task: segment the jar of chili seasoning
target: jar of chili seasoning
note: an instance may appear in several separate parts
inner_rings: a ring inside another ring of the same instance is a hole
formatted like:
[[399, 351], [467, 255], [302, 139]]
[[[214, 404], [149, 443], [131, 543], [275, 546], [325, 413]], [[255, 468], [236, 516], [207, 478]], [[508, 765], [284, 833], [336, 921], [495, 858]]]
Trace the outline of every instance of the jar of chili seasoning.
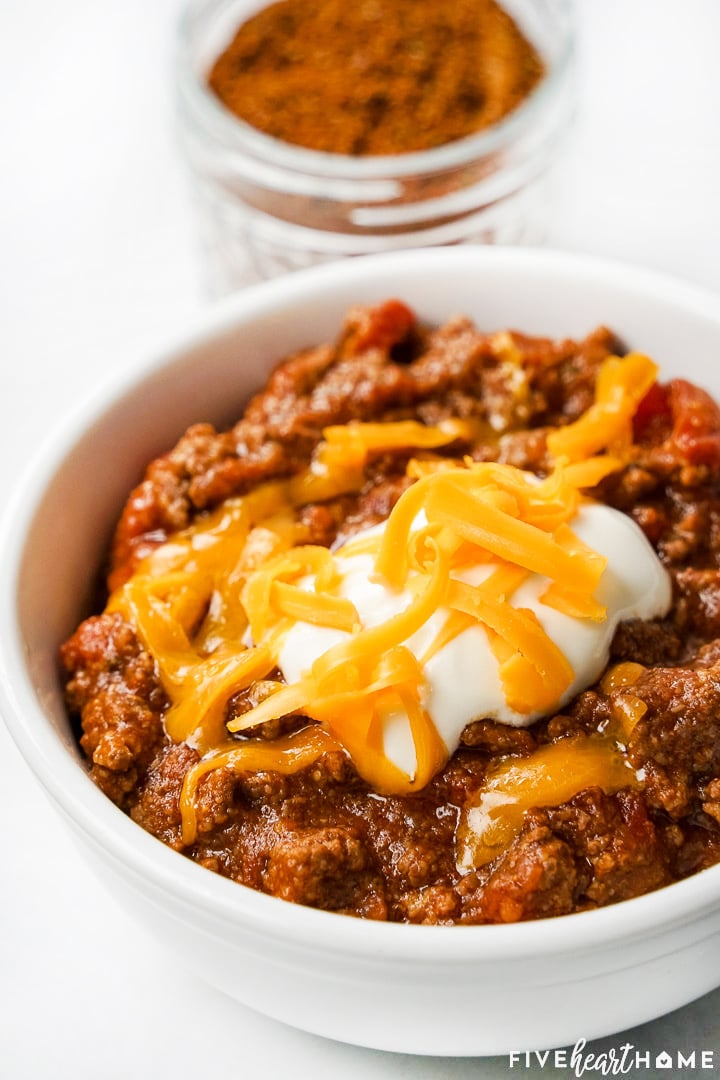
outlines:
[[[221, 294], [263, 278], [337, 258], [392, 249], [461, 243], [534, 243], [542, 240], [547, 181], [573, 114], [573, 0], [435, 0], [285, 0], [263, 7], [255, 0], [192, 0], [185, 10], [180, 27], [177, 71], [182, 143], [190, 167], [212, 293]], [[476, 32], [474, 7], [489, 9], [502, 39], [493, 51], [490, 31]], [[476, 71], [484, 72], [485, 83], [475, 84]], [[520, 76], [511, 68], [521, 62]]]

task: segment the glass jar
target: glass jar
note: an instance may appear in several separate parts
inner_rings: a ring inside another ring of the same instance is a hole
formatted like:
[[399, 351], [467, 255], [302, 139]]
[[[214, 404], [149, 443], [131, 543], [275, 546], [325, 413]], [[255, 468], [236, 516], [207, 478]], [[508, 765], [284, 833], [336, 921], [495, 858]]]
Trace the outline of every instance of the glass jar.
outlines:
[[501, 122], [480, 132], [433, 149], [390, 156], [353, 157], [310, 150], [278, 140], [249, 126], [225, 108], [206, 85], [207, 71], [240, 25], [263, 5], [256, 0], [193, 0], [184, 11], [179, 34], [178, 81], [181, 140], [191, 170], [211, 293], [220, 294], [264, 278], [331, 259], [392, 249], [461, 243], [536, 243], [542, 239], [545, 182], [571, 118], [573, 106], [573, 0], [505, 0], [503, 5], [543, 58], [547, 72], [533, 93]]

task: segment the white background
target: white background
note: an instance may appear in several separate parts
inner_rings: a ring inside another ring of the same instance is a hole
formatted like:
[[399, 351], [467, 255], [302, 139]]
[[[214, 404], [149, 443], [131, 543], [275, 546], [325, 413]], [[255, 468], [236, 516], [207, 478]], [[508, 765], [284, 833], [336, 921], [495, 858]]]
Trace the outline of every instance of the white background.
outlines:
[[[0, 489], [6, 490], [44, 430], [95, 383], [171, 331], [205, 300], [188, 196], [172, 130], [171, 50], [179, 0], [0, 0]], [[299, 1077], [460, 1078], [528, 1075], [523, 1068], [509, 1072], [507, 1061], [423, 1059], [358, 1050], [308, 1036], [264, 1019], [184, 975], [181, 966], [144, 938], [91, 877], [0, 724], [0, 1078], [172, 1078]], [[720, 1], [708, 0], [580, 0], [581, 68], [578, 127], [562, 168], [549, 241], [554, 246], [593, 252], [656, 267], [720, 291]], [[599, 1049], [630, 1040], [643, 1049], [711, 1048], [720, 1053], [720, 991], [670, 1017], [597, 1045]]]

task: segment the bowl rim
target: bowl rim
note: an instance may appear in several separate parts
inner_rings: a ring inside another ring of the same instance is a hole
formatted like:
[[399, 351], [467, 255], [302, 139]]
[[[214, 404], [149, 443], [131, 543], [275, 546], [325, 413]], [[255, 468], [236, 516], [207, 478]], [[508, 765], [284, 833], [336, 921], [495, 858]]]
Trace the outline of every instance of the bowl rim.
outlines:
[[516, 924], [449, 927], [376, 922], [313, 909], [263, 894], [204, 870], [145, 832], [98, 790], [47, 721], [26, 669], [17, 618], [17, 582], [25, 541], [43, 494], [74, 445], [122, 396], [185, 353], [256, 318], [340, 284], [369, 284], [379, 271], [393, 270], [397, 279], [418, 280], [442, 271], [499, 269], [580, 277], [588, 283], [611, 280], [624, 291], [670, 304], [716, 325], [720, 338], [720, 306], [713, 292], [660, 273], [611, 260], [544, 249], [466, 247], [402, 251], [322, 265], [256, 285], [204, 310], [173, 335], [163, 349], [152, 349], [90, 394], [46, 436], [17, 482], [0, 521], [0, 709], [16, 745], [48, 795], [78, 830], [110, 859], [149, 884], [218, 924], [242, 928], [319, 954], [338, 953], [371, 963], [379, 957], [406, 964], [447, 963], [464, 966], [504, 960], [583, 952], [597, 947], [659, 936], [670, 928], [697, 921], [720, 904], [720, 864], [648, 894], [592, 911]]

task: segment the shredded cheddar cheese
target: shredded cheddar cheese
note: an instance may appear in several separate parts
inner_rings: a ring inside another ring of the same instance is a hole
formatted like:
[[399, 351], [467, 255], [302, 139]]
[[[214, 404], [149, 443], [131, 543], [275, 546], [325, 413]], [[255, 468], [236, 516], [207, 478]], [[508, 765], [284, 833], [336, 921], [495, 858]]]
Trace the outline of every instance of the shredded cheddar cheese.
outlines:
[[[543, 480], [506, 465], [436, 457], [430, 452], [473, 438], [476, 423], [452, 419], [431, 427], [412, 420], [330, 426], [309, 467], [297, 477], [263, 484], [246, 496], [233, 498], [157, 549], [110, 599], [109, 608], [123, 614], [153, 657], [170, 705], [164, 722], [170, 739], [189, 742], [202, 756], [185, 778], [181, 800], [184, 844], [192, 844], [196, 834], [195, 800], [201, 779], [213, 769], [296, 771], [332, 748], [348, 752], [361, 776], [379, 792], [419, 791], [443, 765], [449, 753], [427, 711], [425, 667], [441, 649], [469, 628], [480, 626], [487, 637], [509, 708], [526, 715], [554, 708], [573, 681], [573, 668], [532, 611], [512, 601], [530, 574], [548, 579], [539, 602], [577, 620], [602, 621], [607, 613], [595, 596], [607, 560], [579, 540], [571, 528], [586, 489], [621, 467], [635, 410], [655, 378], [656, 366], [641, 354], [606, 360], [599, 373], [594, 403], [580, 419], [548, 434], [547, 447], [556, 465]], [[399, 499], [381, 531], [354, 539], [335, 552], [308, 543], [297, 508], [361, 490], [370, 454], [399, 448], [427, 455], [410, 459], [406, 472], [412, 482]], [[344, 637], [321, 654], [297, 682], [271, 684], [272, 691], [252, 708], [226, 723], [229, 700], [258, 681], [274, 677], [284, 636], [297, 623], [338, 631]], [[378, 581], [408, 600], [402, 610], [377, 625], [364, 626], [355, 605], [341, 594], [344, 562], [358, 554], [371, 556]], [[415, 768], [406, 772], [388, 757], [384, 744], [385, 725], [397, 714], [405, 717], [414, 746]], [[295, 712], [308, 719], [308, 726], [284, 740], [228, 739]], [[405, 644], [439, 611], [440, 628], [419, 659]], [[578, 743], [579, 776], [596, 777], [604, 751], [596, 744], [587, 754]], [[618, 697], [617, 712], [626, 729], [641, 715], [630, 694]], [[493, 779], [492, 791], [504, 792], [517, 782], [507, 770]], [[547, 797], [534, 781], [527, 788], [534, 799]], [[486, 572], [479, 584], [469, 571], [479, 566]]]
[[597, 377], [594, 403], [577, 421], [554, 431], [547, 438], [549, 452], [557, 458], [564, 457], [573, 462], [582, 460], [601, 451], [626, 448], [632, 441], [632, 419], [641, 401], [656, 380], [658, 369], [655, 363], [641, 353], [631, 353], [623, 358], [610, 357], [602, 363]]
[[[567, 523], [577, 512], [579, 492], [559, 468], [543, 483], [509, 466], [469, 463], [429, 471], [403, 493], [375, 544], [363, 541], [363, 551], [374, 553], [376, 573], [397, 589], [409, 589], [410, 598], [404, 610], [376, 626], [357, 629], [318, 658], [301, 681], [283, 688], [228, 725], [235, 734], [297, 711], [326, 726], [349, 751], [359, 772], [380, 791], [408, 792], [423, 787], [448, 755], [426, 714], [422, 666], [402, 646], [440, 608], [448, 612], [442, 629], [427, 654], [427, 658], [470, 625], [482, 625], [497, 658], [508, 704], [522, 714], [550, 708], [560, 700], [575, 676], [568, 660], [543, 629], [534, 613], [508, 602], [530, 572], [549, 578], [548, 599], [553, 606], [571, 611], [575, 618], [603, 618], [603, 609], [593, 598], [606, 561], [577, 539]], [[307, 570], [302, 589], [308, 623], [339, 626], [327, 594], [318, 589], [317, 566], [330, 556], [324, 549], [288, 551], [248, 578], [242, 598], [257, 643], [273, 620], [273, 589], [281, 577], [287, 579]], [[370, 740], [378, 728], [378, 716], [401, 708], [409, 720], [416, 752], [416, 769], [405, 775]], [[487, 565], [491, 572], [478, 586], [458, 579], [452, 570], [463, 563]]]

